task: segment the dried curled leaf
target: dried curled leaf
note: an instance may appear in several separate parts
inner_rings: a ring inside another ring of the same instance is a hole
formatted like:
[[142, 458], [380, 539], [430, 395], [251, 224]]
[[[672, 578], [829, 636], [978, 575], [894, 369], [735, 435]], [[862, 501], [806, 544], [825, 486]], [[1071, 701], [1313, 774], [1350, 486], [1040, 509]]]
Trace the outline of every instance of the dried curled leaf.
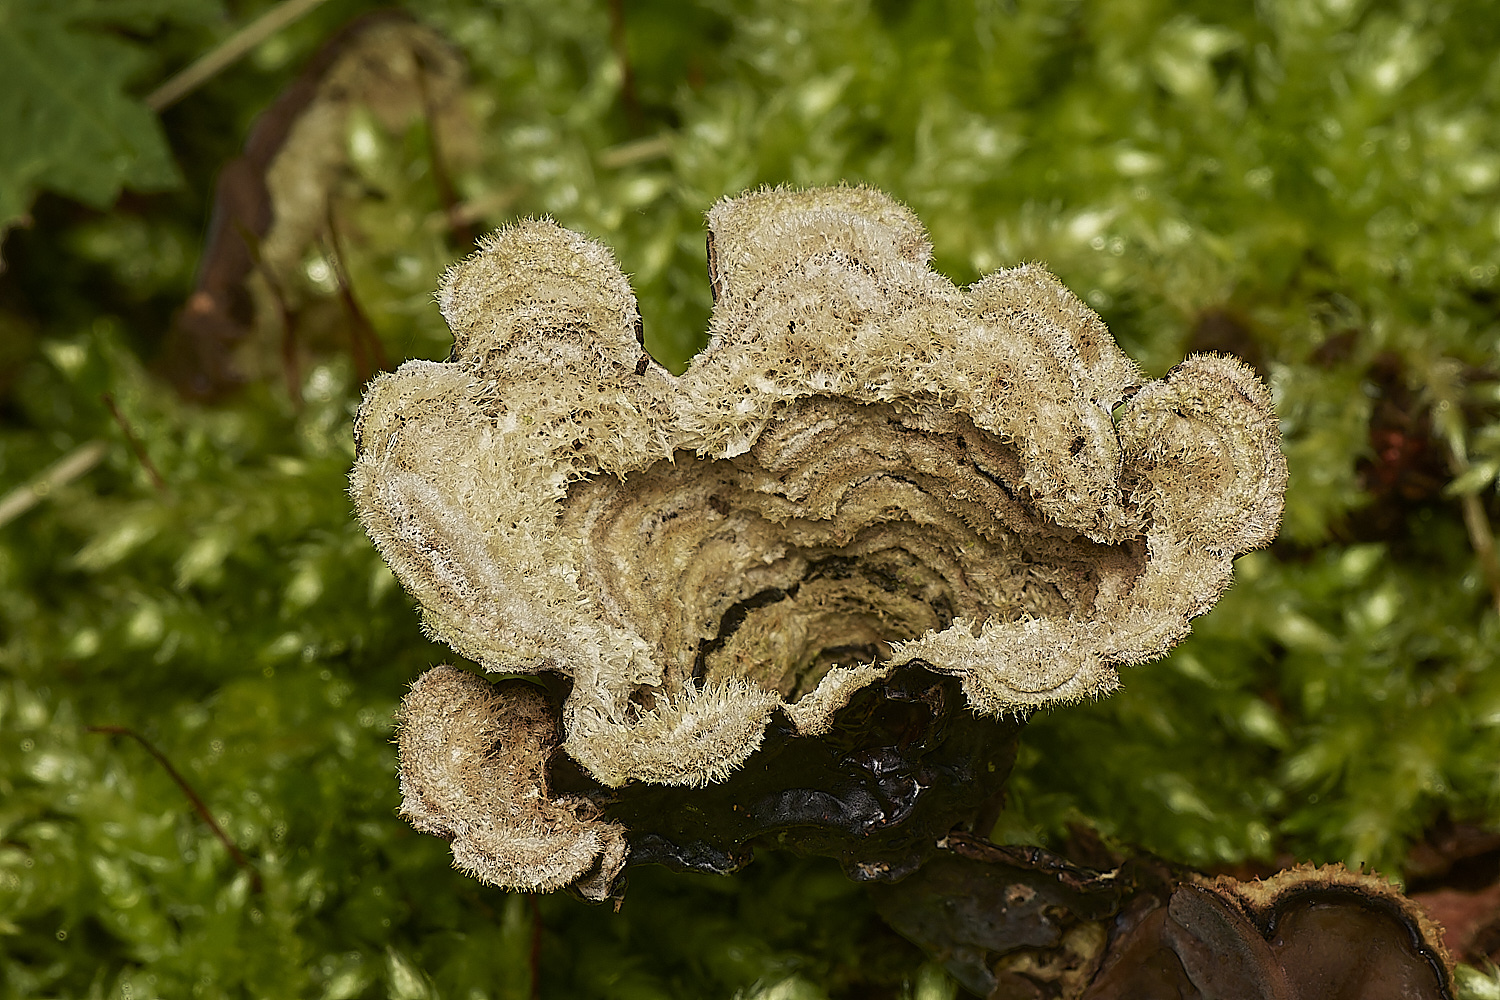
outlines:
[[330, 37], [296, 79], [258, 119], [242, 155], [229, 162], [218, 177], [212, 223], [195, 291], [175, 320], [168, 363], [177, 386], [191, 396], [211, 397], [249, 380], [271, 377], [284, 366], [293, 315], [324, 294], [305, 275], [309, 253], [330, 254], [341, 237], [333, 231], [340, 199], [359, 187], [354, 176], [351, 125], [366, 114], [387, 133], [399, 134], [423, 118], [447, 154], [465, 151], [461, 139], [474, 131], [463, 101], [465, 69], [459, 55], [442, 36], [398, 11], [384, 10], [358, 18]]
[[710, 271], [716, 302], [708, 347], [675, 379], [641, 349], [636, 300], [606, 248], [546, 221], [525, 221], [494, 235], [446, 276], [438, 300], [456, 339], [450, 362], [410, 362], [371, 383], [357, 421], [353, 496], [364, 525], [439, 637], [492, 671], [558, 671], [574, 681], [563, 712], [566, 751], [606, 786], [635, 781], [693, 786], [721, 780], [757, 749], [771, 714], [781, 708], [804, 735], [820, 734], [855, 692], [915, 660], [959, 678], [971, 709], [993, 717], [1103, 694], [1118, 684], [1114, 666], [1163, 655], [1227, 587], [1234, 555], [1270, 541], [1278, 525], [1286, 474], [1268, 395], [1247, 366], [1226, 357], [1199, 355], [1148, 386], [1096, 316], [1044, 269], [1023, 265], [961, 290], [930, 269], [927, 236], [907, 209], [872, 189], [842, 187], [801, 192], [767, 190], [723, 201], [710, 212]]

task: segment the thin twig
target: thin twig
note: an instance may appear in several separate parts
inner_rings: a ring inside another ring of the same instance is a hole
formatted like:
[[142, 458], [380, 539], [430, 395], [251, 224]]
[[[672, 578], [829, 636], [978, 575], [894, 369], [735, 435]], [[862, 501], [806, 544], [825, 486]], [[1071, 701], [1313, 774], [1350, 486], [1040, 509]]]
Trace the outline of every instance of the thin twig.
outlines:
[[657, 135], [633, 140], [607, 148], [599, 152], [597, 159], [600, 166], [606, 169], [616, 169], [670, 156], [675, 143], [675, 136], [668, 131]]
[[1466, 494], [1461, 497], [1461, 501], [1465, 524], [1473, 547], [1491, 592], [1496, 611], [1500, 614], [1500, 560], [1497, 556], [1493, 531], [1480, 498], [1474, 494]]
[[263, 888], [259, 874], [229, 836], [215, 820], [205, 803], [162, 752], [144, 736], [129, 727], [109, 725], [85, 727], [88, 732], [102, 734], [127, 736], [134, 739], [160, 763], [191, 803], [199, 815], [226, 848], [236, 865], [249, 874], [255, 892], [260, 893]]
[[4, 525], [27, 511], [53, 492], [85, 474], [101, 461], [109, 449], [105, 442], [94, 440], [86, 443], [66, 455], [24, 484], [12, 490], [0, 499], [0, 525]]
[[121, 429], [128, 444], [139, 462], [149, 475], [158, 492], [165, 492], [167, 488], [165, 481], [126, 419], [118, 407], [111, 393], [105, 393], [100, 396]]
[[285, 0], [236, 32], [151, 92], [144, 101], [148, 108], [158, 113], [176, 102], [234, 63], [271, 36], [305, 16], [326, 0]]
[[[1424, 390], [1431, 400], [1433, 426], [1447, 446], [1448, 466], [1455, 480], [1462, 478], [1470, 469], [1466, 430], [1461, 401], [1461, 392], [1465, 378], [1464, 370], [1456, 360], [1441, 357], [1426, 373]], [[1489, 588], [1496, 611], [1500, 614], [1500, 561], [1497, 556], [1493, 531], [1481, 500], [1474, 491], [1459, 496], [1464, 520], [1469, 539]]]
[[[1464, 521], [1469, 539], [1491, 594], [1496, 611], [1500, 615], [1500, 558], [1497, 554], [1493, 529], [1478, 493], [1469, 492], [1459, 496]], [[1465, 450], [1449, 442], [1449, 465], [1456, 480], [1471, 468]]]

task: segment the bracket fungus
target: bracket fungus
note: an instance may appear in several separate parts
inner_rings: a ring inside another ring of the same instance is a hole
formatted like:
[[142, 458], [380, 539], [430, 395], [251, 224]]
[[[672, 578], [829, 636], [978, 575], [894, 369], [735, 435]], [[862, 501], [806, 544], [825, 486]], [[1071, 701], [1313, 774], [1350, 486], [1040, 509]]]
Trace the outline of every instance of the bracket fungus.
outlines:
[[[625, 276], [604, 246], [541, 219], [497, 231], [444, 278], [438, 300], [456, 341], [448, 362], [410, 361], [370, 384], [357, 419], [352, 494], [365, 528], [422, 611], [427, 630], [491, 672], [561, 675], [559, 747], [595, 785], [594, 803], [639, 787], [699, 788], [725, 782], [758, 751], [770, 725], [796, 739], [826, 737], [854, 696], [910, 667], [949, 677], [974, 717], [1016, 720], [1036, 709], [1102, 695], [1117, 686], [1116, 667], [1164, 655], [1227, 588], [1235, 555], [1270, 542], [1279, 524], [1286, 472], [1269, 395], [1247, 366], [1227, 356], [1194, 355], [1159, 381], [1147, 381], [1094, 313], [1040, 266], [1019, 266], [960, 289], [932, 270], [926, 232], [905, 207], [869, 188], [765, 190], [721, 201], [709, 212], [709, 270], [715, 302], [707, 348], [676, 378], [644, 352], [635, 299]], [[532, 747], [551, 742], [556, 722], [520, 711], [503, 725], [482, 717], [528, 701], [519, 687], [491, 697], [448, 675], [412, 689], [400, 738], [407, 816], [452, 837], [467, 869], [498, 885], [531, 889], [574, 883], [597, 895], [623, 863], [617, 826], [549, 790]], [[528, 863], [545, 837], [568, 839], [555, 864]]]
[[1352, 996], [1374, 1000], [1451, 1000], [1451, 963], [1439, 931], [1424, 911], [1378, 875], [1331, 866], [1301, 866], [1249, 883], [1177, 870], [1150, 856], [1129, 857], [1110, 870], [1085, 869], [1034, 847], [1000, 847], [956, 833], [912, 879], [875, 889], [875, 905], [889, 924], [937, 958], [970, 991], [993, 1000], [1129, 1000], [1235, 998], [1247, 1000], [1322, 1000]]

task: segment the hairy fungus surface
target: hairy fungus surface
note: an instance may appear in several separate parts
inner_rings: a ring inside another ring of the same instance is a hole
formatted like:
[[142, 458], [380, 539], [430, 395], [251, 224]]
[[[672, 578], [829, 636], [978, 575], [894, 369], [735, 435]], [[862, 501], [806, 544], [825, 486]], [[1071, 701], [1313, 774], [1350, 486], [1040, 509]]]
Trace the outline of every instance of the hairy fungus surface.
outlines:
[[556, 719], [546, 695], [526, 681], [514, 680], [495, 685], [454, 667], [438, 667], [421, 676], [403, 701], [400, 722], [402, 814], [416, 829], [450, 839], [456, 866], [488, 884], [521, 885], [546, 891], [573, 885], [588, 898], [604, 898], [624, 864], [627, 849], [622, 826], [597, 819], [589, 800], [567, 796], [549, 797], [547, 763], [556, 746]]
[[1286, 472], [1268, 394], [1247, 366], [1229, 357], [1196, 354], [1159, 381], [1146, 382], [1094, 313], [1040, 266], [1002, 270], [962, 290], [930, 269], [927, 235], [909, 211], [873, 189], [842, 187], [807, 191], [765, 190], [720, 202], [709, 214], [709, 269], [715, 300], [708, 347], [676, 378], [643, 352], [635, 297], [607, 249], [547, 221], [525, 221], [496, 233], [445, 277], [438, 300], [456, 341], [449, 362], [410, 361], [370, 384], [357, 420], [353, 496], [364, 525], [438, 637], [491, 671], [560, 673], [572, 681], [562, 712], [562, 748], [600, 783], [699, 786], [724, 780], [756, 750], [777, 711], [804, 736], [822, 735], [854, 694], [907, 663], [956, 677], [973, 712], [995, 718], [1102, 694], [1117, 686], [1116, 667], [1162, 656], [1227, 587], [1235, 555], [1271, 541], [1279, 523]]

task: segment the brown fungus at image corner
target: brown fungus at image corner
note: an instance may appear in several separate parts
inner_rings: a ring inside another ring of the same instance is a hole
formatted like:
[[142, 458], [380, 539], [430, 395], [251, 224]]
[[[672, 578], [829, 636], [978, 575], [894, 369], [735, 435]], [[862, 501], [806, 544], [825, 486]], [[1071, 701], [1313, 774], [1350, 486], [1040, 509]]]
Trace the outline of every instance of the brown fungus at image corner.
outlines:
[[1208, 878], [1140, 854], [1107, 871], [1082, 868], [1036, 848], [1002, 847], [955, 834], [911, 879], [871, 890], [877, 909], [890, 925], [939, 960], [970, 992], [995, 1000], [1206, 1000], [1217, 997], [1238, 1000], [1450, 1000], [1450, 963], [1438, 929], [1421, 909], [1378, 875], [1352, 872], [1339, 865], [1293, 868], [1262, 881], [1241, 882], [1228, 877]]
[[[1263, 881], [1241, 882], [1228, 878], [1186, 880], [1173, 889], [1165, 905], [1136, 918], [1112, 940], [1098, 977], [1078, 996], [1083, 1000], [1125, 1000], [1162, 995], [1189, 998], [1242, 997], [1246, 1000], [1323, 1000], [1346, 997], [1368, 1000], [1447, 1000], [1450, 996], [1450, 960], [1441, 943], [1441, 932], [1425, 913], [1383, 878], [1334, 866], [1292, 868]], [[1153, 994], [1152, 985], [1169, 980], [1179, 992]]]
[[[945, 677], [969, 718], [1005, 720], [1112, 691], [1119, 666], [1163, 656], [1227, 588], [1235, 555], [1270, 542], [1278, 528], [1287, 471], [1268, 394], [1246, 365], [1225, 356], [1195, 355], [1160, 380], [1146, 381], [1094, 313], [1040, 266], [999, 271], [962, 290], [931, 270], [928, 237], [910, 211], [874, 189], [840, 187], [805, 191], [765, 190], [722, 201], [709, 212], [710, 279], [716, 296], [708, 346], [675, 378], [643, 352], [635, 299], [619, 266], [601, 244], [536, 219], [496, 232], [444, 278], [438, 301], [456, 340], [450, 362], [411, 361], [370, 383], [357, 419], [352, 494], [362, 522], [403, 585], [420, 602], [427, 630], [489, 671], [561, 675], [559, 747], [595, 790], [726, 787], [768, 739], [827, 739], [860, 692], [880, 692], [903, 670]], [[400, 741], [404, 784], [441, 774], [446, 794], [404, 808], [465, 846], [464, 868], [490, 883], [523, 890], [556, 886], [560, 874], [526, 865], [531, 842], [460, 838], [486, 811], [504, 808], [511, 827], [567, 834], [596, 853], [573, 868], [604, 885], [595, 865], [619, 866], [602, 826], [552, 800], [544, 777], [484, 779], [517, 741], [551, 738], [553, 720], [497, 729], [492, 750], [476, 735], [445, 730], [482, 724], [471, 709], [447, 711], [414, 692]]]

